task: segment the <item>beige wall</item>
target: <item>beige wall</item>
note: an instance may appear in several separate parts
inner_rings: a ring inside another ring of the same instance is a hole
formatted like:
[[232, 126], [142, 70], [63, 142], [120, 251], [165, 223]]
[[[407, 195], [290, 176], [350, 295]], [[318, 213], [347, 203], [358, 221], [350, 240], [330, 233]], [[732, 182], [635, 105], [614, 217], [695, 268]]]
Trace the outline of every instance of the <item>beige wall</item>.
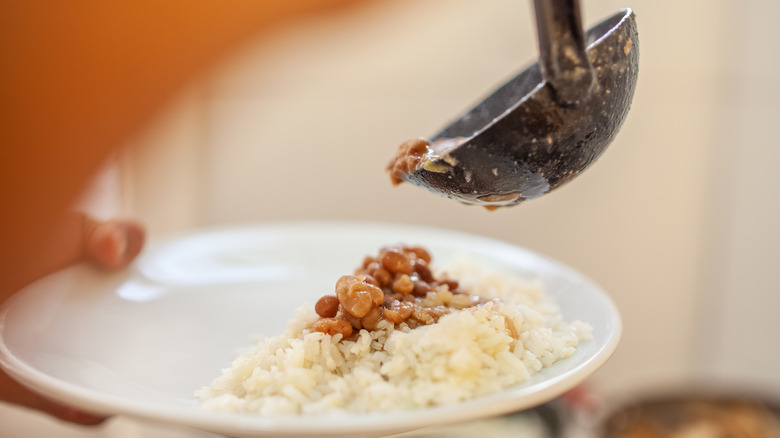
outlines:
[[[780, 384], [774, 365], [780, 358], [780, 346], [765, 347], [763, 335], [780, 331], [772, 316], [780, 283], [771, 273], [778, 260], [779, 235], [773, 225], [780, 214], [774, 187], [780, 186], [773, 127], [779, 111], [773, 106], [780, 87], [773, 81], [779, 64], [769, 55], [780, 40], [769, 19], [778, 6], [769, 0], [756, 0], [740, 8], [726, 2], [633, 2], [640, 30], [640, 78], [631, 114], [615, 142], [598, 162], [574, 182], [545, 197], [511, 209], [493, 212], [463, 206], [412, 187], [392, 188], [382, 170], [398, 143], [410, 137], [430, 135], [492, 88], [537, 57], [530, 3], [507, 0], [448, 0], [422, 1], [374, 2], [358, 9], [306, 21], [274, 36], [247, 45], [184, 96], [165, 125], [181, 135], [181, 143], [197, 143], [198, 172], [178, 168], [177, 160], [193, 161], [190, 150], [183, 147], [162, 173], [158, 162], [140, 168], [149, 173], [137, 183], [177, 187], [164, 193], [168, 211], [150, 207], [161, 194], [155, 189], [135, 191], [139, 216], [159, 219], [150, 224], [161, 232], [179, 226], [314, 218], [383, 220], [438, 225], [496, 237], [534, 249], [570, 264], [602, 284], [619, 305], [625, 319], [625, 335], [616, 355], [594, 379], [608, 392], [686, 380], [703, 372]], [[611, 0], [583, 1], [585, 22], [592, 24], [628, 4]], [[155, 150], [178, 144], [163, 130], [143, 140]], [[176, 222], [161, 217], [181, 216], [182, 211], [192, 212]]]
[[[625, 318], [625, 334], [618, 352], [595, 379], [607, 391], [679, 381], [704, 371], [749, 378], [760, 376], [780, 385], [772, 363], [780, 358], [780, 347], [761, 348], [754, 334], [778, 332], [772, 319], [752, 318], [770, 305], [780, 283], [769, 273], [777, 260], [778, 234], [771, 225], [779, 214], [773, 187], [778, 186], [771, 126], [779, 111], [771, 106], [779, 88], [772, 80], [778, 62], [762, 54], [776, 46], [779, 34], [767, 22], [775, 5], [769, 0], [738, 8], [726, 2], [633, 2], [640, 29], [640, 77], [632, 111], [617, 140], [593, 167], [568, 186], [519, 207], [493, 212], [463, 206], [412, 187], [392, 188], [382, 170], [398, 143], [410, 137], [431, 134], [485, 93], [535, 58], [536, 42], [529, 3], [513, 1], [438, 0], [424, 1], [376, 2], [354, 10], [310, 20], [242, 48], [207, 79], [190, 89], [159, 126], [143, 139], [147, 164], [135, 168], [135, 206], [155, 232], [191, 225], [315, 218], [384, 220], [438, 225], [501, 238], [558, 258], [594, 278], [614, 297]], [[591, 24], [626, 5], [620, 1], [596, 0], [584, 2], [584, 20]], [[745, 345], [751, 346], [749, 373], [740, 358]]]

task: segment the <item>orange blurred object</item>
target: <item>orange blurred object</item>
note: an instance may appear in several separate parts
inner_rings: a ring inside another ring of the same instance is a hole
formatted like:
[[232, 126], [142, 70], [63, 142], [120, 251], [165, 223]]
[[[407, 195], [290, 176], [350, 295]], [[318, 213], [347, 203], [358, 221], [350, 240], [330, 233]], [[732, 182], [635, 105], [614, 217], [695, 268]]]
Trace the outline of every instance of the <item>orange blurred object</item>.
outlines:
[[34, 278], [36, 256], [46, 249], [46, 239], [61, 215], [75, 199], [88, 179], [114, 148], [120, 146], [153, 116], [156, 110], [192, 78], [211, 64], [230, 47], [254, 34], [306, 13], [330, 11], [354, 0], [301, 0], [285, 1], [241, 0], [225, 2], [202, 0], [174, 0], [162, 2], [138, 0], [121, 0], [108, 2], [31, 0], [5, 3], [0, 18], [0, 134], [0, 219], [0, 301]]

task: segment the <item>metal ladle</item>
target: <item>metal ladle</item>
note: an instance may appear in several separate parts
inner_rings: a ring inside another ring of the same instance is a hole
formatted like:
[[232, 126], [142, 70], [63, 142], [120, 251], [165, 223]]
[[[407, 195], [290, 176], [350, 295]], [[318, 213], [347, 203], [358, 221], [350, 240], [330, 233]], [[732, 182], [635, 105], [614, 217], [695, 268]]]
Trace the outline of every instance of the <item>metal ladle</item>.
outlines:
[[534, 0], [540, 51], [540, 60], [501, 87], [471, 110], [430, 139], [425, 152], [403, 176], [404, 180], [462, 202], [492, 207], [512, 205], [543, 195], [578, 175], [598, 157], [615, 137], [629, 110], [636, 84], [638, 71], [638, 38], [635, 17], [630, 9], [623, 10], [583, 33], [578, 0]]

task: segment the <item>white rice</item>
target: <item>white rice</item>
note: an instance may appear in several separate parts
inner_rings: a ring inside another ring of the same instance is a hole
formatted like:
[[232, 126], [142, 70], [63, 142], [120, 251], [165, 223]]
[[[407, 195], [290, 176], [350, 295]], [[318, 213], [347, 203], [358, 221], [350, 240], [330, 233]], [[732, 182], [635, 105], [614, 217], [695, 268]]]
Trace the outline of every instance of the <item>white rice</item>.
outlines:
[[453, 312], [440, 318], [437, 323], [410, 330], [404, 323], [394, 329], [393, 324], [383, 320], [375, 331], [361, 330], [355, 341], [341, 340], [341, 335], [332, 336], [307, 329], [318, 317], [311, 304], [305, 304], [298, 309], [285, 334], [260, 341], [252, 350], [241, 355], [209, 386], [196, 393], [205, 409], [242, 412], [266, 415], [388, 411], [447, 404], [493, 393], [523, 382], [543, 368], [572, 355], [580, 342], [591, 339], [590, 325], [577, 321], [568, 323], [563, 320], [555, 303], [545, 296], [540, 284], [489, 272], [467, 261], [459, 261], [447, 270], [451, 278], [459, 279], [462, 289], [480, 297], [498, 299], [482, 305]]

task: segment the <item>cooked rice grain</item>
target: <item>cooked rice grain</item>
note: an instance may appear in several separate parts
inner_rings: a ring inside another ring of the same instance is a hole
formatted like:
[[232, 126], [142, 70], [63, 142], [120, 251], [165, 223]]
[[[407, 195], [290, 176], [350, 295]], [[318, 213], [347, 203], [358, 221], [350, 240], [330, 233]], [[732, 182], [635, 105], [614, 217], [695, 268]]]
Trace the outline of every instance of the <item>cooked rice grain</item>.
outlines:
[[[238, 357], [210, 386], [196, 393], [205, 409], [245, 412], [265, 415], [387, 411], [447, 404], [493, 393], [526, 380], [541, 369], [573, 354], [579, 342], [590, 339], [590, 326], [579, 321], [565, 323], [556, 305], [544, 295], [541, 285], [487, 271], [461, 259], [447, 271], [471, 294], [496, 299], [480, 306], [459, 310], [441, 317], [438, 323], [410, 330], [404, 323], [394, 328], [392, 323], [383, 320], [375, 331], [361, 330], [356, 340], [341, 340], [341, 335], [332, 336], [306, 329], [319, 317], [308, 303], [298, 309], [285, 334], [263, 340], [251, 351]], [[429, 299], [433, 301], [450, 298], [430, 293]]]

